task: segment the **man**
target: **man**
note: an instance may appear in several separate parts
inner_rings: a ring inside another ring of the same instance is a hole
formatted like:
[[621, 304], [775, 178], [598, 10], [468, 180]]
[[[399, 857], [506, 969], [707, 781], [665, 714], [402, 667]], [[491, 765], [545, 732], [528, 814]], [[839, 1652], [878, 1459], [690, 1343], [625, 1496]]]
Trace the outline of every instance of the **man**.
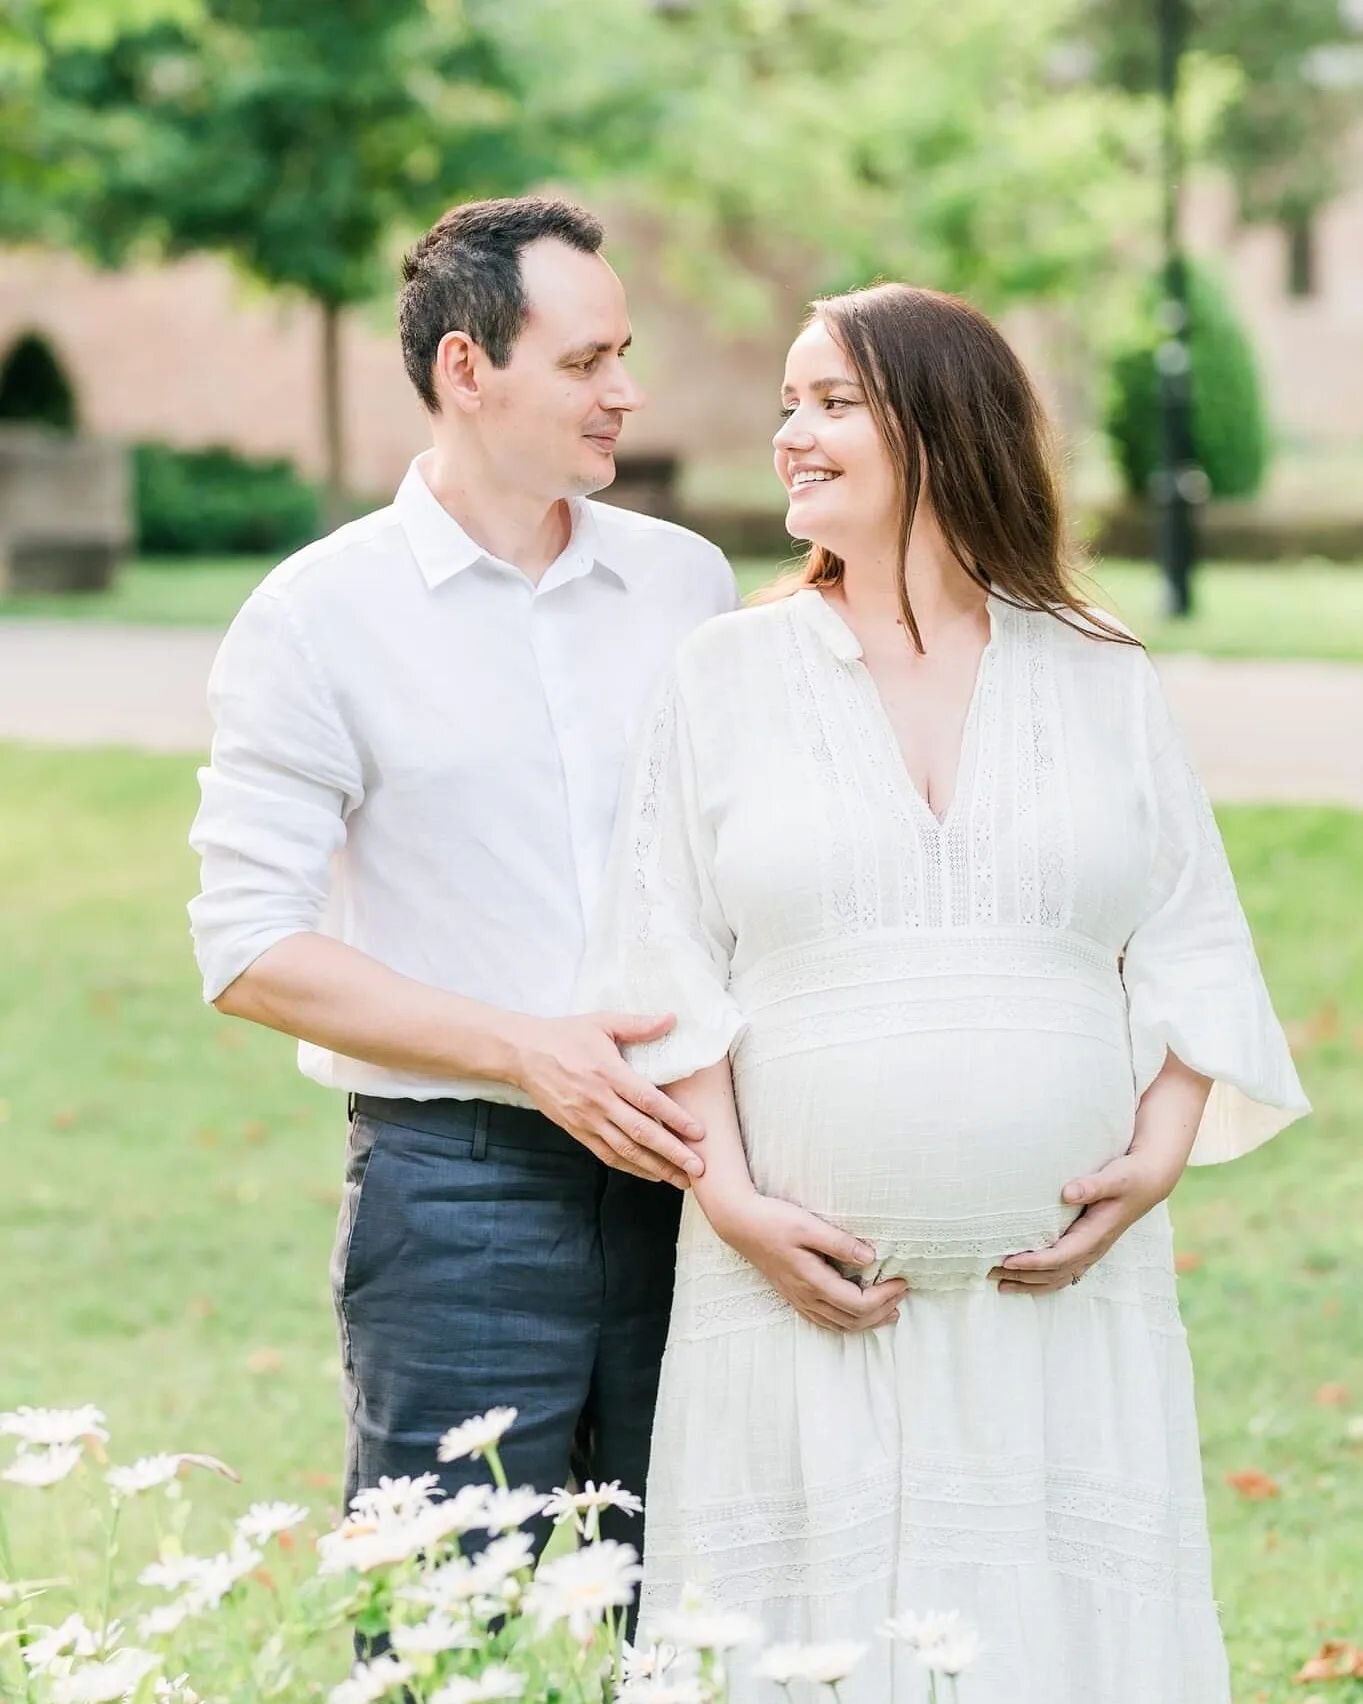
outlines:
[[[576, 1472], [641, 1488], [669, 1300], [679, 1191], [701, 1164], [695, 1122], [623, 1063], [618, 1044], [665, 1033], [668, 1015], [568, 1016], [585, 926], [601, 878], [629, 725], [681, 635], [737, 599], [722, 553], [676, 526], [581, 500], [612, 482], [617, 438], [642, 396], [624, 361], [631, 334], [622, 285], [600, 254], [601, 226], [579, 208], [530, 197], [468, 205], [449, 212], [407, 256], [399, 308], [403, 360], [429, 414], [433, 446], [413, 463], [393, 503], [300, 552], [267, 578], [232, 625], [209, 683], [216, 735], [191, 842], [203, 857], [202, 891], [189, 908], [206, 997], [220, 1009], [299, 1036], [302, 1071], [350, 1093], [353, 1113], [333, 1278], [349, 1406], [346, 1499], [381, 1476], [435, 1470], [438, 1437], [454, 1422], [499, 1404], [521, 1411], [503, 1447], [511, 1478], [549, 1489]], [[451, 1489], [470, 1471], [458, 1462], [444, 1472]]]
[[[433, 446], [412, 464], [393, 502], [281, 564], [248, 601], [223, 645], [209, 687], [217, 734], [191, 841], [203, 858], [202, 892], [189, 909], [207, 997], [218, 1009], [299, 1036], [301, 1069], [351, 1096], [346, 1185], [332, 1272], [345, 1372], [348, 1432], [346, 1500], [381, 1476], [433, 1472], [442, 1431], [493, 1406], [520, 1411], [502, 1447], [510, 1479], [548, 1490], [576, 1474], [642, 1491], [672, 1281], [679, 1189], [703, 1169], [701, 1130], [681, 1108], [625, 1065], [619, 1047], [667, 1033], [670, 1014], [568, 1016], [586, 928], [603, 870], [630, 725], [683, 634], [737, 601], [731, 570], [714, 546], [671, 524], [583, 500], [612, 481], [617, 437], [642, 397], [625, 364], [631, 334], [622, 285], [600, 254], [601, 226], [577, 207], [529, 197], [457, 207], [421, 239], [405, 263], [399, 318], [404, 362], [428, 413]], [[482, 1471], [458, 1461], [441, 1470], [447, 1491]], [[631, 1537], [612, 1510], [602, 1530]]]

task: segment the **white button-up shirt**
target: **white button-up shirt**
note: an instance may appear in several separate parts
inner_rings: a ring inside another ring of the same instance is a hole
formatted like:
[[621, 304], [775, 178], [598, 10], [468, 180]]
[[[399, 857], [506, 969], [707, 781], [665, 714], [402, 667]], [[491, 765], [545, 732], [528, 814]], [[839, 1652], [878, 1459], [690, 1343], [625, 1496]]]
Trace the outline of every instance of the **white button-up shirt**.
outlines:
[[[736, 605], [735, 581], [722, 552], [690, 531], [592, 501], [573, 502], [570, 544], [537, 582], [480, 549], [428, 489], [417, 458], [390, 506], [348, 525], [281, 564], [254, 592], [227, 633], [211, 674], [208, 697], [216, 731], [190, 842], [202, 857], [202, 891], [188, 907], [206, 1000], [213, 1000], [265, 950], [300, 930], [328, 933], [415, 980], [508, 1009], [544, 1016], [569, 1013], [588, 924], [605, 865], [623, 762], [636, 720], [679, 640], [704, 619]], [[301, 1043], [300, 1069], [325, 1085], [385, 1096], [517, 1099], [510, 1087], [402, 1074]]]

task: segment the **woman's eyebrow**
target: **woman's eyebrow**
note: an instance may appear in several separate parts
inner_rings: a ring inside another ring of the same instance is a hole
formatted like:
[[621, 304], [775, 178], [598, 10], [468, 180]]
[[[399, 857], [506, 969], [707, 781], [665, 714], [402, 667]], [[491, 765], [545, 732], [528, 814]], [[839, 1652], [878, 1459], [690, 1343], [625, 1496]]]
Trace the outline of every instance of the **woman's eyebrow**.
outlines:
[[[846, 376], [830, 376], [813, 381], [807, 388], [813, 393], [842, 388], [861, 388], [859, 381]], [[794, 387], [786, 383], [782, 388], [782, 396], [794, 395]]]

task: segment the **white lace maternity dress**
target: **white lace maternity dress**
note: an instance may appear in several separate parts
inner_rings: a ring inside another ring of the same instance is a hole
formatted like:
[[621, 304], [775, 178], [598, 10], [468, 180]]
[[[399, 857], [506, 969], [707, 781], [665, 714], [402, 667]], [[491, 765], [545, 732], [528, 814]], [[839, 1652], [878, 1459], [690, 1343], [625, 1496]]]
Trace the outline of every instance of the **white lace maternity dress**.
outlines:
[[[920, 1704], [927, 1682], [910, 1656], [874, 1635], [889, 1615], [954, 1608], [979, 1629], [985, 1652], [960, 1680], [960, 1704], [1228, 1704], [1228, 1678], [1211, 1586], [1192, 1376], [1176, 1299], [1168, 1213], [1150, 1212], [1078, 1286], [1050, 1296], [1000, 1295], [984, 1275], [1004, 1254], [1051, 1244], [1075, 1214], [1058, 1199], [1063, 1183], [1127, 1149], [1137, 1101], [1170, 1050], [1215, 1081], [1192, 1158], [1217, 1162], [1251, 1149], [1308, 1109], [1269, 1001], [1215, 825], [1143, 651], [1096, 640], [994, 597], [951, 809], [940, 823], [914, 788], [854, 634], [816, 590], [716, 619], [689, 638], [641, 742], [583, 988], [584, 1005], [679, 1014], [674, 1034], [630, 1053], [645, 1075], [667, 1083], [730, 1054], [745, 1146], [758, 1189], [798, 1203], [874, 1244], [881, 1274], [908, 1278], [900, 1323], [867, 1335], [839, 1335], [804, 1322], [686, 1201], [647, 1495], [645, 1623], [692, 1579], [757, 1617], [771, 1641], [864, 1637], [872, 1649], [841, 1695], [845, 1704]], [[740, 1673], [735, 1700], [770, 1696]]]

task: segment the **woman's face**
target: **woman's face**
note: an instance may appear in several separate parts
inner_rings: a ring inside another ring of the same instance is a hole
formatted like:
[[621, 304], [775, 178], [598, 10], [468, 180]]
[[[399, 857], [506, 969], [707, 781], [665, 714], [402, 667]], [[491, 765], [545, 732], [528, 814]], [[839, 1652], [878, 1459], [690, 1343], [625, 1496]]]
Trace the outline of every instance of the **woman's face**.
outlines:
[[850, 362], [820, 317], [815, 317], [794, 342], [787, 357], [782, 396], [784, 421], [773, 438], [775, 469], [790, 497], [786, 525], [791, 537], [809, 540], [846, 559], [849, 549], [864, 549], [895, 533], [900, 499], [891, 458], [873, 418], [865, 392]]

